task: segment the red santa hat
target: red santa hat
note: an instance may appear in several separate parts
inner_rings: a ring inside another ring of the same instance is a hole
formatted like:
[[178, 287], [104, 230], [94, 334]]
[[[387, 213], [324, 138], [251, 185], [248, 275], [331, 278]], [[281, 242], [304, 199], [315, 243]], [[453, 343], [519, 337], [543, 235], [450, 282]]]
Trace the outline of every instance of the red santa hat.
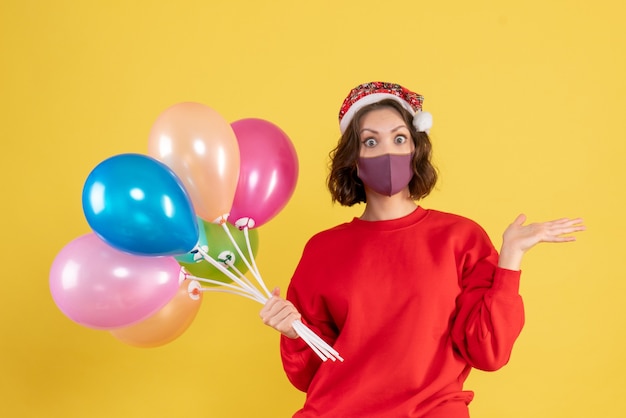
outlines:
[[360, 85], [352, 89], [342, 104], [339, 114], [340, 131], [343, 134], [354, 116], [360, 109], [366, 106], [380, 101], [384, 99], [394, 99], [413, 115], [413, 124], [418, 132], [428, 132], [432, 126], [432, 114], [422, 111], [423, 96], [409, 90], [403, 87], [398, 84], [385, 82], [368, 82]]

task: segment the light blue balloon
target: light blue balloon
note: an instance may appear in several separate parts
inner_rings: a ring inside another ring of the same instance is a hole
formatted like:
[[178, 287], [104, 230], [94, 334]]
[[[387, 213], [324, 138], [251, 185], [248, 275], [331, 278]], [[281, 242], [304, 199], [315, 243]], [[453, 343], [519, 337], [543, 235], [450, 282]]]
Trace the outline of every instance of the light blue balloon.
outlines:
[[153, 158], [145, 155], [128, 153], [117, 155], [107, 159], [96, 166], [89, 175], [83, 188], [82, 199], [83, 210], [88, 223], [95, 233], [109, 245], [119, 250], [138, 255], [159, 256], [183, 254], [193, 249], [198, 242], [199, 232], [193, 205], [181, 181], [169, 167]]

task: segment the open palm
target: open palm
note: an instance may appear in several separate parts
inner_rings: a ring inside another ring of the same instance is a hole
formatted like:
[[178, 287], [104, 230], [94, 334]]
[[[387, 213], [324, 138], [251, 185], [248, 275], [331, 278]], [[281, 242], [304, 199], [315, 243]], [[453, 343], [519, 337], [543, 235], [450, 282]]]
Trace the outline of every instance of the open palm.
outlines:
[[524, 214], [520, 214], [513, 223], [508, 226], [504, 233], [499, 265], [504, 268], [518, 270], [521, 263], [521, 259], [524, 253], [537, 244], [542, 242], [559, 243], [575, 241], [576, 237], [570, 234], [581, 231], [586, 229], [582, 222], [582, 218], [562, 218], [548, 222], [532, 223], [525, 225], [526, 217]]

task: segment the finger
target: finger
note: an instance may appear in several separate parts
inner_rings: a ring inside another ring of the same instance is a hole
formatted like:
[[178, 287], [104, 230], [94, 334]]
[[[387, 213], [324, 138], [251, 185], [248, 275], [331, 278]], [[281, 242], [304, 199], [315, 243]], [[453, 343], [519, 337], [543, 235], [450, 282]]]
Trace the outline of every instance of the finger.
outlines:
[[576, 225], [584, 223], [582, 218], [573, 218], [575, 219], [569, 218], [562, 218], [548, 222], [548, 224], [553, 225]]
[[269, 306], [270, 308], [275, 304], [277, 300], [283, 300], [280, 296], [280, 289], [279, 287], [275, 287], [271, 293], [270, 297], [267, 301], [265, 305], [265, 306]]
[[283, 305], [285, 301], [277, 297], [273, 297], [268, 300], [264, 306], [261, 311], [261, 317], [269, 317], [274, 315], [281, 310]]
[[542, 241], [549, 242], [568, 242], [576, 240], [575, 236], [571, 234], [585, 230], [584, 226], [561, 226], [563, 227], [549, 229], [546, 231]]
[[566, 223], [569, 225], [573, 225], [580, 226], [584, 228], [583, 219], [581, 218], [575, 218], [577, 219], [572, 219], [568, 222]]
[[523, 225], [527, 218], [525, 214], [521, 213], [523, 214], [519, 214], [513, 222], [514, 225], [519, 225], [519, 226]]
[[569, 234], [586, 230], [586, 227], [583, 225], [568, 222], [563, 224], [552, 226], [547, 229], [548, 232], [553, 235], [560, 235]]
[[274, 299], [273, 303], [269, 304], [266, 309], [262, 311], [261, 315], [264, 322], [267, 323], [277, 324], [282, 320], [290, 313], [297, 313], [297, 310], [292, 303], [283, 299], [279, 298], [271, 298]]
[[299, 316], [299, 313], [292, 307], [294, 306], [285, 306], [275, 317], [279, 323], [287, 322], [289, 326], [290, 326], [293, 321]]
[[559, 229], [558, 233], [561, 234], [568, 234], [582, 231], [586, 230], [586, 227], [582, 225], [576, 225], [572, 226], [565, 226]]
[[281, 330], [287, 330], [291, 328], [293, 321], [299, 318], [299, 313], [291, 306], [286, 305], [280, 310], [272, 315], [268, 320], [268, 325]]
[[542, 242], [551, 243], [556, 243], [571, 242], [576, 241], [576, 237], [574, 236], [550, 236], [543, 239]]
[[277, 311], [275, 310], [280, 309], [276, 307], [280, 305], [286, 301], [278, 296], [273, 296], [267, 300], [264, 306], [261, 310], [260, 313], [261, 317], [272, 315], [272, 312]]

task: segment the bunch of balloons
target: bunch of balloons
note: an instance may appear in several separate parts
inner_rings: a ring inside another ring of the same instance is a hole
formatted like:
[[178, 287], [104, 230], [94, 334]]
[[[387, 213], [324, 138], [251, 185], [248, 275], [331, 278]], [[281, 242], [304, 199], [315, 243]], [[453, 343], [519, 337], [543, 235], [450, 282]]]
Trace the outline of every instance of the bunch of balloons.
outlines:
[[[149, 133], [148, 154], [120, 154], [104, 160], [93, 169], [85, 181], [82, 196], [83, 211], [92, 232], [73, 240], [58, 253], [50, 269], [50, 289], [56, 305], [70, 319], [86, 327], [107, 330], [117, 339], [133, 346], [152, 347], [165, 344], [179, 337], [194, 320], [206, 291], [225, 292], [243, 296], [264, 304], [271, 295], [263, 281], [254, 259], [258, 243], [257, 228], [269, 221], [282, 210], [292, 195], [297, 181], [298, 163], [296, 152], [288, 136], [277, 126], [263, 119], [249, 118], [229, 124], [213, 109], [200, 103], [184, 102], [172, 106], [160, 114]], [[293, 327], [322, 359], [342, 360], [338, 353], [299, 321]], [[247, 271], [253, 276], [256, 286], [246, 275]]]

